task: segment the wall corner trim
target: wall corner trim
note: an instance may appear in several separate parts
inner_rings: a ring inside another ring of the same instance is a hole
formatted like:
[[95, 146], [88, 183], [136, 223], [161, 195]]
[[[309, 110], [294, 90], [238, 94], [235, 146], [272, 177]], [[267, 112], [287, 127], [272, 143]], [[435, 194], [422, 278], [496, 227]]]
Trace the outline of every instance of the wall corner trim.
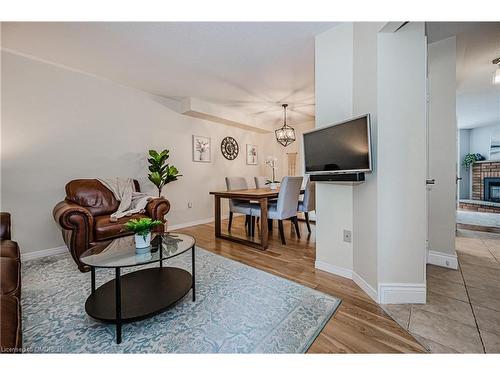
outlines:
[[374, 288], [360, 276], [355, 272], [353, 270], [352, 276], [352, 280], [370, 297], [373, 301], [378, 303], [378, 293], [376, 289]]
[[345, 268], [327, 263], [323, 261], [320, 261], [316, 260], [315, 263], [315, 268], [332, 274], [350, 279], [352, 279], [352, 276], [353, 272], [351, 269]]
[[426, 284], [413, 284], [407, 283], [403, 284], [395, 283], [379, 283], [378, 288], [379, 304], [408, 304], [410, 303], [421, 304], [426, 304]]
[[428, 250], [427, 257], [427, 264], [430, 264], [456, 270], [458, 269], [458, 261], [456, 251], [453, 255], [451, 254], [432, 250]]
[[353, 270], [341, 267], [334, 265], [321, 261], [315, 261], [315, 268], [332, 274], [350, 279], [354, 281], [373, 301], [378, 302], [378, 294], [376, 289], [375, 289]]

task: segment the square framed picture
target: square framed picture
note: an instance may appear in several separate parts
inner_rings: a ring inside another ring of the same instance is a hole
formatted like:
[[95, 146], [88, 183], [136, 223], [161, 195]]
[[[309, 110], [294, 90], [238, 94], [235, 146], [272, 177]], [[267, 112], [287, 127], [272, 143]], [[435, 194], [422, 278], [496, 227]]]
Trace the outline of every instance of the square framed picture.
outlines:
[[490, 159], [493, 160], [499, 160], [500, 158], [500, 133], [497, 133], [491, 136], [490, 151]]
[[192, 142], [193, 162], [211, 162], [211, 138], [207, 137], [192, 135]]
[[249, 165], [257, 165], [258, 163], [258, 147], [255, 145], [247, 144], [246, 147], [246, 164]]

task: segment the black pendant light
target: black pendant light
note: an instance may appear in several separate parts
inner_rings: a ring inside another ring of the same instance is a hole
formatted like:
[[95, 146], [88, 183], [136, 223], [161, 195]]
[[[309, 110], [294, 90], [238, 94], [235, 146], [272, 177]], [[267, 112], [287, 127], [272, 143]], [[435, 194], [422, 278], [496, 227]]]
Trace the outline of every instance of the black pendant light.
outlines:
[[284, 109], [284, 123], [282, 127], [278, 129], [275, 130], [275, 133], [276, 139], [279, 143], [285, 147], [295, 141], [295, 132], [294, 128], [291, 127], [286, 124], [286, 111], [288, 104], [283, 104], [282, 106]]

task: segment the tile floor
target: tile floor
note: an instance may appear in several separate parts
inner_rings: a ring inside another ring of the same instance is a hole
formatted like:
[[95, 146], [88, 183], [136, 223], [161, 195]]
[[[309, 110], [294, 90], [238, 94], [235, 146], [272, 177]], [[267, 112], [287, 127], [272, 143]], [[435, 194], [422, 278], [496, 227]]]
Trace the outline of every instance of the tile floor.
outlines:
[[457, 230], [456, 247], [459, 263], [459, 270], [453, 270], [431, 265], [427, 265], [427, 303], [408, 305], [382, 305], [385, 311], [432, 353], [500, 353], [500, 234], [463, 230]]

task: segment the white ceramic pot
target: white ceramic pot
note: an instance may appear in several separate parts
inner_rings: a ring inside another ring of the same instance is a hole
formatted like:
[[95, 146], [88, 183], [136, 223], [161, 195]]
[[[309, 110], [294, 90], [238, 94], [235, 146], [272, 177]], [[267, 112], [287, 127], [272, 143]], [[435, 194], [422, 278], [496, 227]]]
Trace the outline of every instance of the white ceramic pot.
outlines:
[[145, 238], [141, 235], [135, 234], [135, 239], [136, 249], [142, 249], [147, 248], [150, 246], [151, 238], [151, 232], [149, 232]]
[[273, 190], [277, 190], [278, 188], [278, 183], [270, 183], [270, 189]]

